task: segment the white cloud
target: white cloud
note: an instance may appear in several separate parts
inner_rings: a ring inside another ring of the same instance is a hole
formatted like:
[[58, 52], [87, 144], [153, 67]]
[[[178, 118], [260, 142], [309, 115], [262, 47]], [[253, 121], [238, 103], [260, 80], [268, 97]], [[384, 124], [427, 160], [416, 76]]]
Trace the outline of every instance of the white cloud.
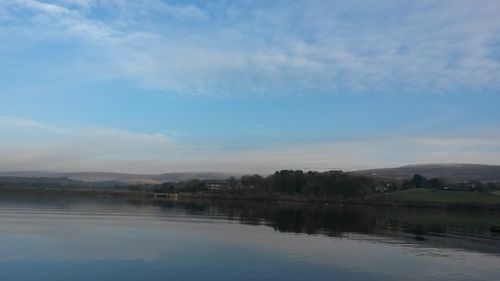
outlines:
[[14, 0], [13, 2], [18, 5], [27, 8], [36, 10], [42, 12], [52, 14], [56, 14], [67, 13], [70, 11], [69, 10], [63, 7], [56, 4], [47, 3], [33, 0]]
[[171, 16], [178, 18], [185, 19], [204, 20], [208, 19], [208, 14], [203, 10], [193, 5], [186, 4], [184, 5], [178, 5], [168, 4], [168, 2], [158, 1], [151, 1], [148, 8], [155, 11], [155, 12], [160, 14], [165, 13]]
[[29, 119], [15, 118], [10, 117], [6, 116], [0, 116], [0, 128], [7, 130], [5, 131], [17, 130], [21, 130], [36, 131], [40, 130], [45, 131], [51, 131], [56, 129], [54, 128], [46, 125]]
[[[38, 27], [29, 26], [33, 31], [32, 41], [36, 44], [38, 30], [69, 36], [68, 40], [82, 39], [83, 49], [95, 53], [93, 63], [112, 73], [115, 78], [129, 79], [144, 87], [181, 95], [189, 94], [220, 95], [247, 94], [336, 93], [341, 91], [407, 93], [435, 93], [496, 91], [500, 89], [500, 60], [497, 47], [500, 42], [500, 22], [496, 19], [500, 11], [498, 1], [484, 0], [480, 4], [469, 1], [419, 1], [414, 3], [366, 1], [335, 3], [328, 1], [298, 1], [285, 5], [279, 1], [271, 3], [234, 4], [215, 1], [209, 4], [173, 4], [163, 1], [56, 1], [52, 3], [30, 0], [13, 1], [21, 8], [34, 9], [51, 17], [42, 19], [35, 17]], [[97, 10], [107, 16], [96, 16]], [[74, 56], [78, 61], [86, 57]], [[87, 73], [90, 78], [95, 73]]]

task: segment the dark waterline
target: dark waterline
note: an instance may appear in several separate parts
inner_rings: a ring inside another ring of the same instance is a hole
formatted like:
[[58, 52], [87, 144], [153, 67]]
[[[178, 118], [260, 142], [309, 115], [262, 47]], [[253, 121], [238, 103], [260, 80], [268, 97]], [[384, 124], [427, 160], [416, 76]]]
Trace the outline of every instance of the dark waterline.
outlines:
[[172, 280], [402, 280], [497, 280], [500, 275], [500, 235], [491, 231], [491, 226], [500, 224], [500, 214], [495, 212], [453, 211], [440, 210], [326, 206], [290, 204], [274, 204], [239, 202], [180, 201], [154, 202], [138, 199], [16, 194], [0, 194], [0, 280], [147, 280], [151, 279]]

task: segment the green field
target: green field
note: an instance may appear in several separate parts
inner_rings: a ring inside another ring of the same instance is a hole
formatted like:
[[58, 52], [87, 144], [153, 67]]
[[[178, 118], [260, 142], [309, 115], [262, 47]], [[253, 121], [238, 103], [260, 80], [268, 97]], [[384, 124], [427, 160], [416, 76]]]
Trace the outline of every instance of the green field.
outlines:
[[[383, 194], [384, 199], [388, 201], [405, 202], [414, 202], [437, 203], [452, 204], [456, 203], [463, 204], [500, 204], [500, 196], [490, 193], [474, 192], [452, 191], [425, 189], [410, 189], [408, 190], [400, 191], [392, 193]], [[382, 199], [379, 196], [378, 199]]]

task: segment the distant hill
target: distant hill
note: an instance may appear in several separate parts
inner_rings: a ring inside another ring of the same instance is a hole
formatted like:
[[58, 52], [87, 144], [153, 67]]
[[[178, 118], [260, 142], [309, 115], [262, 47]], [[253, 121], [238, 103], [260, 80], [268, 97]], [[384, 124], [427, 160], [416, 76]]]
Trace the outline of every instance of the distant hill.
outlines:
[[438, 178], [443, 178], [452, 181], [467, 181], [476, 180], [486, 182], [500, 182], [500, 166], [496, 165], [464, 164], [423, 164], [421, 165], [411, 165], [394, 168], [388, 168], [364, 170], [353, 172], [353, 173], [366, 175], [395, 178], [400, 179], [407, 179], [413, 177], [414, 174], [419, 174], [429, 178], [437, 177]]
[[194, 179], [226, 179], [232, 176], [237, 176], [237, 175], [226, 173], [204, 172], [198, 172], [200, 173], [192, 172], [166, 173], [157, 175], [139, 174], [116, 173], [100, 172], [48, 172], [30, 171], [28, 172], [0, 172], [0, 177], [13, 177], [36, 178], [65, 178], [77, 181], [90, 182], [119, 182], [129, 184], [155, 184], [170, 181], [180, 181]]
[[129, 187], [125, 183], [114, 181], [85, 182], [62, 177], [34, 177], [0, 176], [0, 190], [7, 188], [26, 189], [31, 190], [35, 189], [58, 190], [64, 189], [79, 190], [100, 190], [112, 188], [115, 190], [123, 189]]
[[[29, 172], [0, 172], [0, 177], [46, 178], [65, 178], [76, 181], [96, 183], [106, 183], [115, 185], [126, 184], [155, 184], [170, 181], [181, 181], [195, 179], [226, 179], [232, 176], [242, 176], [236, 174], [212, 172], [181, 172], [157, 174], [158, 175], [99, 172], [44, 172], [33, 171]], [[487, 182], [500, 182], [500, 166], [496, 165], [462, 164], [423, 164], [421, 165], [411, 165], [394, 168], [387, 168], [364, 170], [353, 172], [351, 173], [373, 176], [387, 177], [399, 179], [409, 179], [415, 174], [420, 174], [426, 177], [431, 178], [435, 177], [442, 178], [452, 181], [464, 181], [477, 180]]]

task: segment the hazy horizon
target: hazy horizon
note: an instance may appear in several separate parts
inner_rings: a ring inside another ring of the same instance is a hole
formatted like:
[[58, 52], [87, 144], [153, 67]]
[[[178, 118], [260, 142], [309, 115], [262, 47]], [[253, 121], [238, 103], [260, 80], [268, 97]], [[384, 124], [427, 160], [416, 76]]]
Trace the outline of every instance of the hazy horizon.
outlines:
[[0, 5], [0, 171], [98, 171], [148, 174], [210, 171], [234, 173], [263, 173], [283, 169], [326, 170], [336, 169], [349, 170], [392, 167], [420, 163], [472, 163], [500, 165], [500, 20], [500, 3], [496, 1], [359, 1], [340, 3], [326, 0], [257, 2], [189, 1], [5, 0]]
[[292, 168], [283, 167], [275, 170], [263, 171], [238, 171], [208, 170], [199, 170], [187, 171], [179, 170], [156, 172], [157, 173], [149, 172], [139, 173], [133, 172], [105, 170], [0, 170], [0, 174], [34, 174], [38, 173], [43, 174], [112, 174], [137, 175], [142, 175], [153, 176], [167, 174], [215, 174], [240, 175], [246, 175], [256, 173], [265, 176], [270, 175], [277, 171], [289, 169], [293, 169], [305, 171], [310, 171], [325, 172], [333, 170], [341, 170], [345, 172], [349, 172], [392, 169], [405, 168], [439, 166], [447, 167], [460, 166], [500, 166], [500, 165], [475, 163], [416, 163], [412, 164], [407, 164], [396, 166], [377, 167], [365, 169], [349, 169], [351, 170], [334, 168], [316, 169], [311, 169], [310, 167]]

